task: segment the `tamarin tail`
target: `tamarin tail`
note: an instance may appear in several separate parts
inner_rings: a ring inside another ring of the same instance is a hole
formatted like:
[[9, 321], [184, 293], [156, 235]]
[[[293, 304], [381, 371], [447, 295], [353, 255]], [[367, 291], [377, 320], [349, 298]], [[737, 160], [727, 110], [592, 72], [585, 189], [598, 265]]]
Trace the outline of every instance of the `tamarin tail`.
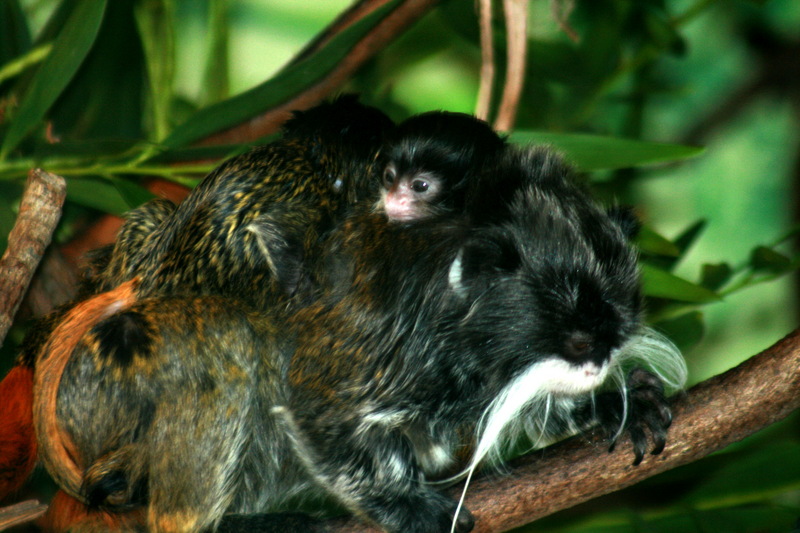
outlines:
[[0, 384], [0, 400], [3, 406], [0, 410], [0, 501], [9, 494], [19, 489], [28, 477], [35, 466], [37, 454], [37, 445], [34, 431], [32, 407], [33, 403], [33, 369], [23, 365], [14, 366]]
[[145, 514], [142, 508], [127, 513], [109, 512], [90, 508], [59, 489], [51, 501], [47, 513], [37, 521], [37, 525], [43, 532], [62, 533], [68, 531], [79, 531], [83, 533], [106, 533], [110, 531], [120, 532], [145, 532]]
[[61, 489], [68, 495], [82, 502], [87, 503], [82, 491], [84, 469], [81, 458], [70, 436], [61, 429], [56, 414], [57, 395], [63, 372], [80, 339], [99, 322], [135, 303], [138, 277], [109, 291], [80, 302], [68, 311], [47, 340], [37, 358], [33, 387], [33, 424], [35, 428], [42, 462]]

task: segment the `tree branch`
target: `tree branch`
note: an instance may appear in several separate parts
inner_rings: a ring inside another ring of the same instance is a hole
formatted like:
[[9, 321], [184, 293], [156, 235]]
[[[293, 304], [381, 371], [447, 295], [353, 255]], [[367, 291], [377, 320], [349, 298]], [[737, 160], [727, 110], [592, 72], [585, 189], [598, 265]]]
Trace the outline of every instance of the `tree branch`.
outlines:
[[[465, 504], [476, 517], [475, 533], [504, 531], [634, 484], [659, 473], [697, 460], [742, 439], [787, 416], [800, 405], [800, 328], [766, 350], [728, 371], [693, 387], [674, 401], [674, 421], [669, 434], [669, 443], [661, 455], [648, 457], [638, 466], [632, 466], [632, 455], [629, 443], [621, 443], [613, 453], [607, 453], [607, 444], [599, 434], [587, 438], [576, 437], [512, 462], [510, 474], [499, 479], [495, 476], [478, 479], [470, 485]], [[363, 532], [376, 531], [354, 519], [330, 520], [330, 532]], [[459, 497], [462, 485], [450, 490], [452, 497]]]
[[29, 174], [16, 222], [9, 235], [7, 248], [0, 262], [0, 347], [5, 338], [31, 279], [52, 237], [53, 232], [61, 216], [61, 209], [65, 198], [66, 188], [64, 179], [39, 169], [34, 169]]
[[35, 500], [28, 500], [5, 507], [0, 510], [0, 532], [8, 528], [30, 522], [42, 516], [47, 510], [48, 506]]
[[[407, 0], [400, 4], [357, 43], [337, 66], [318, 82], [298, 93], [291, 99], [239, 125], [208, 137], [200, 142], [207, 145], [239, 143], [256, 139], [275, 132], [288, 117], [291, 111], [306, 109], [316, 104], [332, 93], [353, 75], [363, 64], [374, 56], [390, 42], [437, 4], [439, 0]], [[369, 0], [359, 4], [360, 9], [355, 11], [351, 9], [338, 19], [311, 44], [313, 48], [330, 39], [335, 32], [341, 31], [357, 20], [378, 8], [385, 1], [379, 0]]]

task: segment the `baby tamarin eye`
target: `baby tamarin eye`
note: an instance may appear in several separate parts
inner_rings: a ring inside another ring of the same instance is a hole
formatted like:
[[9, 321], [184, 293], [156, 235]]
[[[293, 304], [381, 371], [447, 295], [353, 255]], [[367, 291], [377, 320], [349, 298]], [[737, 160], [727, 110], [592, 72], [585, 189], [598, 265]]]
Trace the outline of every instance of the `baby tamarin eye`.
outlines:
[[412, 182], [411, 188], [414, 192], [421, 193], [428, 191], [429, 187], [429, 183], [423, 180], [417, 179]]
[[394, 182], [396, 178], [396, 170], [393, 164], [389, 164], [385, 170], [383, 176], [383, 181], [384, 185], [387, 189], [391, 188], [391, 187]]

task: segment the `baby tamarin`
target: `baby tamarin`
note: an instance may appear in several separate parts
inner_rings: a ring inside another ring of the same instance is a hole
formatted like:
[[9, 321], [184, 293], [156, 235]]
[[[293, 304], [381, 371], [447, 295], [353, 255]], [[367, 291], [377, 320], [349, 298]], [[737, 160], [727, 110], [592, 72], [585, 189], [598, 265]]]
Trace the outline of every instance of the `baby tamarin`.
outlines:
[[[359, 103], [352, 94], [296, 114], [284, 127], [282, 138], [226, 161], [205, 178], [178, 207], [164, 217], [162, 209], [156, 209], [158, 226], [138, 248], [119, 238], [106, 268], [100, 274], [99, 288], [106, 290], [136, 275], [142, 279], [138, 291], [141, 296], [214, 294], [238, 298], [260, 309], [268, 307], [275, 299], [301, 290], [306, 276], [305, 266], [315, 255], [322, 237], [347, 211], [352, 204], [375, 193], [369, 178], [375, 157], [386, 135], [393, 126], [389, 118], [377, 109]], [[141, 223], [135, 218], [123, 227], [136, 235]]]
[[441, 111], [434, 111], [413, 116], [398, 125], [379, 155], [382, 183], [381, 196], [376, 205], [376, 210], [384, 212], [391, 221], [406, 222], [456, 213], [461, 214], [465, 208], [469, 186], [480, 173], [485, 163], [505, 147], [505, 141], [485, 122], [467, 114]]
[[[509, 425], [529, 430], [534, 440], [546, 440], [600, 421], [612, 435], [625, 428], [633, 438], [638, 461], [648, 446], [646, 434], [652, 433], [655, 451], [662, 449], [670, 417], [659, 377], [641, 369], [627, 375], [627, 364], [655, 367], [671, 387], [681, 386], [686, 371], [679, 353], [640, 324], [640, 293], [635, 254], [628, 245], [616, 210], [610, 217], [569, 181], [561, 161], [548, 152], [508, 150], [489, 172], [518, 184], [505, 211], [490, 223], [472, 224], [462, 217], [452, 220], [434, 218], [407, 225], [396, 224], [364, 204], [328, 236], [323, 253], [342, 256], [352, 270], [342, 293], [326, 293], [287, 317], [255, 312], [236, 300], [211, 296], [144, 299], [100, 322], [78, 343], [59, 384], [42, 386], [37, 395], [58, 386], [57, 421], [72, 441], [78, 477], [59, 474], [64, 465], [43, 460], [65, 489], [85, 501], [113, 508], [116, 501], [147, 506], [147, 526], [153, 531], [194, 531], [226, 525], [226, 514], [235, 513], [237, 528], [270, 530], [271, 515], [246, 515], [284, 510], [287, 498], [324, 493], [390, 532], [445, 532], [453, 521], [457, 505], [426, 482], [452, 466], [457, 448], [473, 443], [463, 435], [476, 430], [476, 462], [502, 445]], [[465, 509], [455, 519], [455, 531], [469, 532], [474, 521]], [[37, 420], [37, 435], [46, 442], [58, 432]], [[43, 442], [44, 456], [53, 447]], [[596, 394], [606, 384], [613, 390]], [[625, 387], [628, 394], [611, 393]]]

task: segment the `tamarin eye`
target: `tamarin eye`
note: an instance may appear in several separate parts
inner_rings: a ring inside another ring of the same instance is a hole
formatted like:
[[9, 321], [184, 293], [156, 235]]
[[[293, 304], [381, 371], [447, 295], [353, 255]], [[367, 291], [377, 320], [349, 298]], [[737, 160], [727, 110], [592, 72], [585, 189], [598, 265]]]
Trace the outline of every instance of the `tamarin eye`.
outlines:
[[429, 183], [426, 181], [417, 179], [413, 181], [411, 185], [411, 189], [415, 192], [419, 193], [426, 192], [429, 187]]
[[383, 181], [385, 186], [390, 187], [394, 182], [396, 177], [396, 173], [393, 167], [390, 166], [385, 169], [383, 176]]

